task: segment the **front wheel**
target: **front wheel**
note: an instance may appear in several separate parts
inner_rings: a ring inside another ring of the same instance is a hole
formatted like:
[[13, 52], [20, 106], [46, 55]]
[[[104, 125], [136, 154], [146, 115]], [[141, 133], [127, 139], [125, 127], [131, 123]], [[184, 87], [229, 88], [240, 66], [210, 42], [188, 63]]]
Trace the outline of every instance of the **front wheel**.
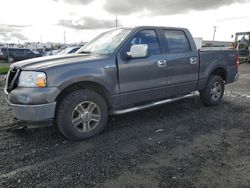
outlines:
[[67, 138], [73, 140], [79, 140], [89, 138], [94, 136], [102, 132], [107, 124], [108, 114], [108, 107], [105, 101], [102, 96], [97, 93], [93, 91], [87, 90], [78, 90], [74, 91], [67, 95], [59, 105], [57, 109], [56, 118], [56, 123], [58, 128], [63, 135]]
[[208, 106], [212, 106], [220, 104], [222, 100], [224, 93], [225, 86], [224, 81], [220, 76], [212, 75], [210, 77], [206, 86], [201, 92], [200, 90], [200, 95], [201, 101], [202, 101], [204, 105]]

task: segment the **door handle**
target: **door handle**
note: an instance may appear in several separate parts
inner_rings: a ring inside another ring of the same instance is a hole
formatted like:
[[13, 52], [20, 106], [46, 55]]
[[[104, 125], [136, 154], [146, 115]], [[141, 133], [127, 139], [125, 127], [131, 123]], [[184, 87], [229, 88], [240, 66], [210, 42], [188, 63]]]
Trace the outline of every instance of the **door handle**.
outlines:
[[167, 61], [165, 60], [159, 60], [157, 63], [159, 68], [166, 67], [167, 65]]
[[197, 64], [198, 62], [196, 57], [191, 57], [190, 60], [190, 64]]

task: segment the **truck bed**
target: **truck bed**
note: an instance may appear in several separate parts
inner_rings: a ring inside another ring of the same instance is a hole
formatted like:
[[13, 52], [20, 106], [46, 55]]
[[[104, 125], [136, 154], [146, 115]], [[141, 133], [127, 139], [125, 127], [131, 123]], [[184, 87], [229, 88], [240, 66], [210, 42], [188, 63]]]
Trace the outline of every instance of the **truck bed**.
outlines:
[[237, 74], [238, 70], [236, 64], [238, 53], [236, 50], [228, 49], [221, 50], [215, 49], [202, 49], [198, 51], [198, 52], [200, 60], [199, 73], [199, 80], [200, 82], [199, 87], [203, 87], [206, 82], [208, 78], [208, 75], [210, 75], [212, 70], [215, 70], [216, 68], [220, 68], [220, 67], [225, 69], [227, 73], [226, 76], [226, 83], [230, 83], [234, 81], [235, 79], [235, 75]]

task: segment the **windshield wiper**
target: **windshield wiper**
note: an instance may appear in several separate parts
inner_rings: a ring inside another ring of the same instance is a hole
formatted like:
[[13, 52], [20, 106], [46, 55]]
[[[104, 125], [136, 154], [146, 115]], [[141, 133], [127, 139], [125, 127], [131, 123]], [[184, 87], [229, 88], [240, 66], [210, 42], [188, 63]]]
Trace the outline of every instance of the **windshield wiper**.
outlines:
[[82, 51], [78, 53], [87, 54], [91, 54], [91, 51]]

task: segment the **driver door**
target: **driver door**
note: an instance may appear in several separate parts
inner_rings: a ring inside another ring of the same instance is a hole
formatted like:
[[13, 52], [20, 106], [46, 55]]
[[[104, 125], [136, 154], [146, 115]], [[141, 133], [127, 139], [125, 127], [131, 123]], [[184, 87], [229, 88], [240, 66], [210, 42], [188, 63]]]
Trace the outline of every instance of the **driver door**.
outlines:
[[[121, 100], [122, 106], [134, 105], [154, 100], [163, 98], [166, 96], [167, 76], [167, 72], [166, 55], [161, 53], [160, 46], [157, 33], [155, 29], [144, 29], [136, 32], [132, 38], [125, 46], [121, 51], [121, 53], [118, 57], [119, 77]], [[128, 59], [123, 55], [130, 51], [130, 47], [135, 44], [148, 44], [148, 56], [141, 58], [136, 58]]]

